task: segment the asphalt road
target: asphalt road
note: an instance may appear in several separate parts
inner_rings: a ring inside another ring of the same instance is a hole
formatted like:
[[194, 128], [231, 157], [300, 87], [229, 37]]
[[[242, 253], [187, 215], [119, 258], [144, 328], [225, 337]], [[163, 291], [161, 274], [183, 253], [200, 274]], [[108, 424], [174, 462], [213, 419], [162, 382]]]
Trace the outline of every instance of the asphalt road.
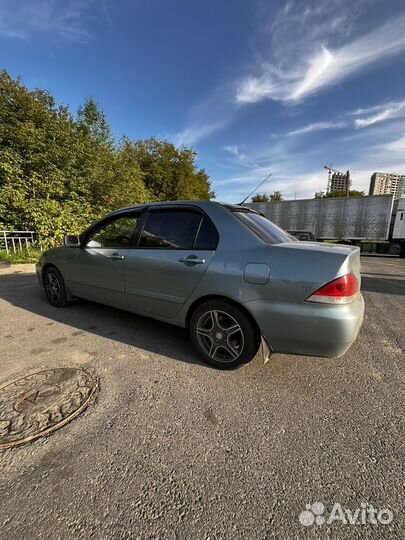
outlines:
[[[365, 321], [357, 341], [344, 357], [332, 360], [293, 356], [274, 355], [265, 366], [257, 357], [251, 364], [231, 372], [217, 371], [199, 362], [183, 330], [85, 301], [60, 310], [49, 305], [31, 273], [0, 269], [0, 322], [1, 342], [0, 385], [42, 369], [66, 366], [94, 369], [100, 380], [100, 392], [95, 402], [80, 416], [50, 436], [16, 448], [0, 451], [0, 539], [165, 539], [233, 539], [372, 538], [379, 539], [404, 538], [404, 374], [405, 290], [404, 261], [387, 257], [363, 257], [363, 288], [366, 305]], [[308, 503], [323, 502], [326, 517], [335, 502], [353, 511], [364, 503], [394, 512], [391, 524], [351, 525], [340, 522], [304, 527], [297, 518]]]

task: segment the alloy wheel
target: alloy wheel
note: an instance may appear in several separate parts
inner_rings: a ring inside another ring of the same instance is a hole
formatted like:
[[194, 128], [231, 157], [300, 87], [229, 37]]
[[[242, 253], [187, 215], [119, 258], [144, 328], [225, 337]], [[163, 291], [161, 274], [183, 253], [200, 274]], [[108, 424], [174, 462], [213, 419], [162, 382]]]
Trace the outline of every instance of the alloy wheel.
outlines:
[[49, 298], [52, 303], [57, 303], [60, 297], [61, 291], [61, 286], [59, 282], [58, 278], [53, 272], [49, 272], [46, 277], [46, 282], [45, 287]]
[[224, 311], [216, 310], [210, 310], [202, 314], [197, 322], [196, 331], [197, 338], [200, 345], [209, 357], [218, 362], [234, 362], [242, 353], [244, 346], [244, 335], [241, 327], [235, 318]]

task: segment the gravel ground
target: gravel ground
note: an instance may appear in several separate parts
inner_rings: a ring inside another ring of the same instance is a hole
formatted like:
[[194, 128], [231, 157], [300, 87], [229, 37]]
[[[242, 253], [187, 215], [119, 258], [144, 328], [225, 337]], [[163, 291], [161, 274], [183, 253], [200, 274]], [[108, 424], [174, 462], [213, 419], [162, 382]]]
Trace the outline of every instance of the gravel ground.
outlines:
[[[0, 268], [1, 386], [24, 375], [56, 367], [84, 367], [97, 373], [101, 385], [98, 396], [82, 415], [48, 437], [0, 453], [0, 539], [168, 539], [245, 539], [362, 538], [389, 539], [404, 538], [404, 339], [405, 291], [404, 260], [385, 257], [363, 257], [363, 292], [366, 303], [365, 321], [358, 339], [345, 356], [334, 360], [293, 356], [274, 355], [265, 366], [258, 357], [248, 365], [229, 373], [215, 370], [198, 361], [184, 330], [84, 301], [60, 310], [48, 305], [29, 267]], [[392, 510], [394, 518], [389, 525], [355, 525], [336, 523], [304, 527], [297, 518], [308, 503], [323, 502], [327, 516], [335, 502], [353, 511], [364, 503]]]

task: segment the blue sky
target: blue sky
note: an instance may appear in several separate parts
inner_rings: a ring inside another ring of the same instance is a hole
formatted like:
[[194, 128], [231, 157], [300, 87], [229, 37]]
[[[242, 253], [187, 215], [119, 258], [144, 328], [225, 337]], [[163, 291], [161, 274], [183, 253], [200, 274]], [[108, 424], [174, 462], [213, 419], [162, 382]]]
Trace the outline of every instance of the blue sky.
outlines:
[[269, 172], [273, 172], [271, 179], [261, 191], [281, 190], [286, 198], [305, 198], [326, 187], [327, 176], [323, 166], [330, 163], [338, 170], [351, 170], [353, 187], [367, 190], [371, 173], [375, 171], [405, 172], [405, 12], [403, 0], [203, 0], [103, 0], [0, 0], [0, 67], [6, 68], [13, 76], [20, 75], [28, 86], [46, 88], [75, 111], [87, 96], [93, 96], [103, 107], [117, 137], [126, 134], [133, 138], [164, 137], [178, 144], [191, 145], [198, 153], [198, 164], [209, 172], [218, 200], [239, 201]]

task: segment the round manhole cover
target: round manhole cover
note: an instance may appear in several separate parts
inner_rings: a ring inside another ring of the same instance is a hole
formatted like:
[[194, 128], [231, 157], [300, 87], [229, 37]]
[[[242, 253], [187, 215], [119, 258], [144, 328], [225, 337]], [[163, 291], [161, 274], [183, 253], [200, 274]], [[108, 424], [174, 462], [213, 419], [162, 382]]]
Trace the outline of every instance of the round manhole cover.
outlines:
[[69, 368], [59, 368], [39, 372], [20, 379], [0, 388], [0, 448], [4, 448], [19, 445], [49, 433], [64, 425], [85, 409], [96, 389], [97, 384], [94, 378], [87, 372], [81, 369]]

